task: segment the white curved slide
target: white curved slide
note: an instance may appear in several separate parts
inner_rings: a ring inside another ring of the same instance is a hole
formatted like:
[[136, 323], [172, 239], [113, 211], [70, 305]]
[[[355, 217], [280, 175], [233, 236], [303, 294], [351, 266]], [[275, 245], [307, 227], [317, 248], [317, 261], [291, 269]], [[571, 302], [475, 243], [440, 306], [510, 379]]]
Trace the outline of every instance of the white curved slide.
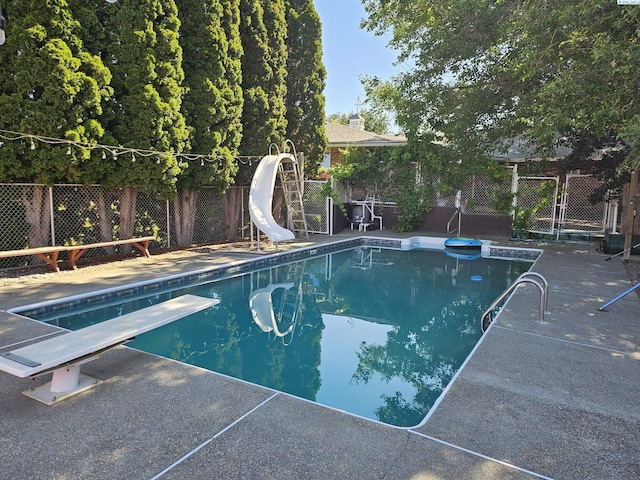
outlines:
[[260, 161], [254, 174], [250, 189], [249, 198], [249, 211], [251, 219], [258, 229], [265, 234], [272, 242], [276, 242], [294, 240], [295, 236], [293, 232], [278, 225], [273, 216], [272, 211], [273, 197], [276, 180], [278, 173], [278, 166], [284, 159], [295, 161], [295, 158], [289, 154], [284, 153], [277, 155], [267, 155]]

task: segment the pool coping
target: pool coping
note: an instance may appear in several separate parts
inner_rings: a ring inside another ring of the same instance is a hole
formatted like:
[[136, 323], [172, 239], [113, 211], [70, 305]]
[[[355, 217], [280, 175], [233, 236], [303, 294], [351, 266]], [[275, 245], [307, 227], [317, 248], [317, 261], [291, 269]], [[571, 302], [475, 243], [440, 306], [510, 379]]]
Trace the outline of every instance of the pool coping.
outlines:
[[[114, 301], [130, 295], [152, 295], [170, 289], [178, 288], [181, 284], [205, 282], [233, 275], [239, 275], [254, 270], [288, 263], [323, 255], [345, 249], [357, 247], [376, 247], [401, 250], [417, 248], [444, 250], [444, 237], [413, 236], [403, 239], [369, 236], [365, 235], [350, 239], [333, 241], [282, 252], [267, 254], [253, 258], [241, 259], [226, 265], [211, 267], [130, 284], [32, 304], [15, 307], [6, 311], [28, 317], [42, 316], [69, 308], [77, 308], [85, 305], [89, 306], [94, 303]], [[493, 246], [491, 240], [484, 240], [481, 249], [482, 257], [508, 260], [519, 259], [534, 262], [543, 253], [540, 249], [516, 247]]]

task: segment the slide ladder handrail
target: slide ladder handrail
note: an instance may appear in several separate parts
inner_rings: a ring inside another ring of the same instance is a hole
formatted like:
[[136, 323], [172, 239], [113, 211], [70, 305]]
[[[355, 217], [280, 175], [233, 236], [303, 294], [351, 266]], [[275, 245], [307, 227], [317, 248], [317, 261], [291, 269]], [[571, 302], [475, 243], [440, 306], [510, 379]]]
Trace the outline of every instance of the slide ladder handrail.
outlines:
[[[462, 209], [458, 208], [449, 220], [447, 224], [447, 234], [458, 232], [458, 235], [460, 235], [461, 225], [461, 210]], [[458, 224], [457, 229], [453, 230], [451, 230], [451, 224], [457, 215], [458, 217]]]
[[[539, 319], [537, 323], [546, 324], [544, 319], [546, 310], [548, 305], [548, 295], [549, 285], [545, 278], [540, 274], [536, 272], [526, 272], [521, 275], [506, 289], [495, 299], [482, 315], [480, 321], [480, 325], [483, 332], [488, 328], [488, 323], [485, 328], [485, 318], [493, 313], [494, 309], [501, 303], [520, 285], [524, 283], [530, 283], [536, 286], [540, 291]], [[535, 279], [530, 277], [535, 277]]]
[[304, 210], [299, 165], [296, 157], [291, 154], [281, 154], [282, 160], [278, 166], [278, 170], [288, 214], [290, 227], [293, 231], [302, 234], [308, 239], [308, 230], [306, 216]]

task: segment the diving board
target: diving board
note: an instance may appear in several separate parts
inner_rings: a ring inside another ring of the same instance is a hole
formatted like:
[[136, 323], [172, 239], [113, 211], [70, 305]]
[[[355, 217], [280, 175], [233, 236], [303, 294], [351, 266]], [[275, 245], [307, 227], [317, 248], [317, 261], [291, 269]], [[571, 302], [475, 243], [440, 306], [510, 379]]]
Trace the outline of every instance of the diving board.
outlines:
[[22, 392], [26, 395], [48, 405], [60, 402], [64, 399], [88, 389], [99, 383], [96, 379], [80, 374], [80, 366], [98, 357], [101, 353], [133, 339], [139, 335], [220, 303], [218, 299], [211, 299], [188, 294], [87, 327], [26, 346], [0, 355], [0, 370], [21, 378], [34, 377], [53, 372], [51, 381], [35, 389]]

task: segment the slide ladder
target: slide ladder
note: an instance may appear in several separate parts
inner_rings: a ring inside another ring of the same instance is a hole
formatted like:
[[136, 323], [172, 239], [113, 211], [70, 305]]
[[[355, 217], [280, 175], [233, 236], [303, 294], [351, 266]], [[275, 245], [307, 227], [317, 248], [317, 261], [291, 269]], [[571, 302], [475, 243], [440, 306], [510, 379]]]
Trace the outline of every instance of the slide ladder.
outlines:
[[304, 269], [305, 271], [306, 261], [301, 262], [297, 262], [288, 267], [290, 270], [287, 278], [295, 282], [295, 287], [287, 289], [284, 293], [281, 305], [277, 315], [278, 321], [289, 320], [292, 324], [296, 324], [302, 308]]
[[299, 166], [296, 158], [291, 155], [283, 155], [278, 167], [281, 184], [287, 209], [289, 228], [295, 233], [308, 238], [308, 228], [304, 209]]

